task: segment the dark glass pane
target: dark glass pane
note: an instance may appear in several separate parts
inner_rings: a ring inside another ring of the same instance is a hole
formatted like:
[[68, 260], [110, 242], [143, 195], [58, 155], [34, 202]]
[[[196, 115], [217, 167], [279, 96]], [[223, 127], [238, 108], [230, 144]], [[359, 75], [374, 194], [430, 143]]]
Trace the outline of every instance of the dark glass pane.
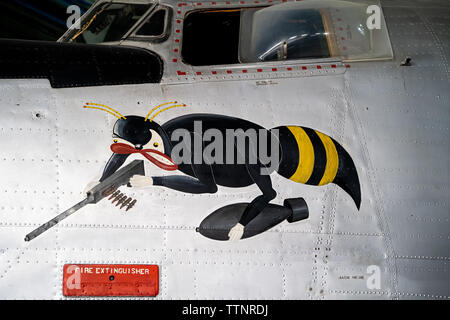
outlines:
[[142, 16], [149, 8], [149, 5], [139, 4], [112, 4], [101, 7], [83, 22], [83, 27], [88, 26], [86, 30], [75, 39], [76, 42], [97, 43], [119, 41]]
[[239, 63], [238, 58], [239, 33], [240, 21], [240, 10], [233, 10], [229, 11], [199, 11], [191, 13], [184, 20], [182, 51], [182, 56], [185, 62], [192, 65], [234, 64]]
[[164, 32], [165, 19], [166, 15], [166, 10], [158, 10], [158, 11], [154, 13], [146, 23], [140, 28], [136, 34], [138, 35], [153, 36], [159, 36], [163, 34]]

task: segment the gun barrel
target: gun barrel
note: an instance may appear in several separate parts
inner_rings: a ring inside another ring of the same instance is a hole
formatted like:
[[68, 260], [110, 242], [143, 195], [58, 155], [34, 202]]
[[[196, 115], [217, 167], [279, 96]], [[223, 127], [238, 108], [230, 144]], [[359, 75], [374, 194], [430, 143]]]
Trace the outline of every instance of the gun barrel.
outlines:
[[90, 203], [90, 199], [86, 198], [72, 207], [63, 212], [57, 216], [46, 223], [45, 223], [30, 233], [25, 237], [25, 241], [29, 241], [35, 238], [55, 225], [66, 218], [74, 213], [78, 210], [85, 206], [86, 204]]
[[25, 237], [25, 241], [29, 241], [35, 238], [72, 214], [86, 205], [92, 203], [97, 203], [105, 197], [109, 195], [111, 190], [116, 190], [121, 186], [128, 183], [130, 178], [134, 175], [145, 175], [143, 160], [135, 160], [116, 172], [97, 185], [87, 192], [87, 197], [83, 200], [75, 205], [39, 227], [30, 233]]

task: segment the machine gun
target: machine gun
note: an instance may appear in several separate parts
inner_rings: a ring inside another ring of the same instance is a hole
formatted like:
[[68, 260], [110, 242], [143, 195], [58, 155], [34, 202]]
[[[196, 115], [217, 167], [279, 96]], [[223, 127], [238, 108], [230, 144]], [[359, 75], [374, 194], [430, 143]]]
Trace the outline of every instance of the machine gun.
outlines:
[[123, 206], [127, 206], [127, 211], [136, 204], [136, 200], [131, 201], [131, 198], [128, 198], [116, 190], [121, 186], [129, 183], [130, 178], [134, 175], [145, 175], [143, 160], [135, 160], [130, 163], [110, 176], [100, 183], [95, 186], [87, 192], [86, 198], [60, 214], [51, 220], [45, 223], [30, 233], [25, 237], [25, 241], [29, 241], [35, 238], [75, 212], [88, 204], [95, 204], [109, 195], [112, 200], [117, 202], [116, 206], [120, 204]]

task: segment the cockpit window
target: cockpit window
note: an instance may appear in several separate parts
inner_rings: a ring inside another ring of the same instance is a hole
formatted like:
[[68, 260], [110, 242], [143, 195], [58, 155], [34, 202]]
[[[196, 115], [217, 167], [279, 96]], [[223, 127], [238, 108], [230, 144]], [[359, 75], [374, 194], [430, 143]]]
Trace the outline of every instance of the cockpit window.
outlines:
[[141, 36], [161, 36], [163, 35], [165, 30], [167, 10], [165, 9], [159, 9], [149, 17], [148, 21], [144, 23], [140, 29], [136, 32], [136, 35]]
[[146, 12], [150, 9], [151, 5], [143, 4], [127, 4], [113, 3], [100, 6], [88, 17], [82, 22], [81, 29], [74, 33], [70, 41], [81, 43], [98, 43], [118, 41], [131, 29]]
[[241, 13], [239, 51], [239, 61], [242, 63], [281, 60], [338, 57], [345, 61], [391, 59], [393, 55], [391, 46], [384, 20], [380, 18], [381, 24], [379, 28], [369, 28], [368, 23], [367, 4], [344, 1], [317, 0], [313, 1], [306, 0], [301, 2], [285, 3], [257, 10], [246, 10]]
[[189, 12], [185, 17], [183, 27], [183, 35], [182, 48], [181, 52], [184, 62], [196, 66], [230, 64], [235, 64], [239, 63], [238, 56], [240, 16], [241, 9], [222, 9], [220, 10], [198, 10]]
[[[241, 23], [239, 59], [242, 62], [272, 61], [285, 60], [315, 58], [326, 58], [330, 57], [330, 51], [328, 47], [325, 27], [319, 10], [309, 9], [305, 10], [292, 10], [280, 12], [279, 11], [273, 12], [269, 15], [264, 15], [264, 9], [257, 12], [254, 10], [248, 10], [241, 13]], [[259, 25], [264, 25], [266, 32], [258, 32]], [[255, 28], [255, 30], [248, 30], [245, 28]]]
[[380, 27], [373, 29], [368, 26], [367, 4], [335, 0], [306, 0], [301, 2], [284, 3], [265, 7], [251, 7], [230, 9], [200, 10], [191, 11], [185, 16], [183, 29], [182, 56], [185, 63], [197, 66], [246, 63], [308, 59], [318, 59], [335, 57], [345, 61], [376, 60], [392, 59], [393, 55], [384, 17], [380, 16]]

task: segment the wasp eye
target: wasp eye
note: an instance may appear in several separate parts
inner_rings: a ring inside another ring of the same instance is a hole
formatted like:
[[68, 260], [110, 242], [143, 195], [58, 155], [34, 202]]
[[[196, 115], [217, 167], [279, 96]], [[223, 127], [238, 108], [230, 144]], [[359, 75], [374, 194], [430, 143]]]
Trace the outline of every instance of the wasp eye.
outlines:
[[156, 141], [153, 145], [156, 149], [159, 145]]

